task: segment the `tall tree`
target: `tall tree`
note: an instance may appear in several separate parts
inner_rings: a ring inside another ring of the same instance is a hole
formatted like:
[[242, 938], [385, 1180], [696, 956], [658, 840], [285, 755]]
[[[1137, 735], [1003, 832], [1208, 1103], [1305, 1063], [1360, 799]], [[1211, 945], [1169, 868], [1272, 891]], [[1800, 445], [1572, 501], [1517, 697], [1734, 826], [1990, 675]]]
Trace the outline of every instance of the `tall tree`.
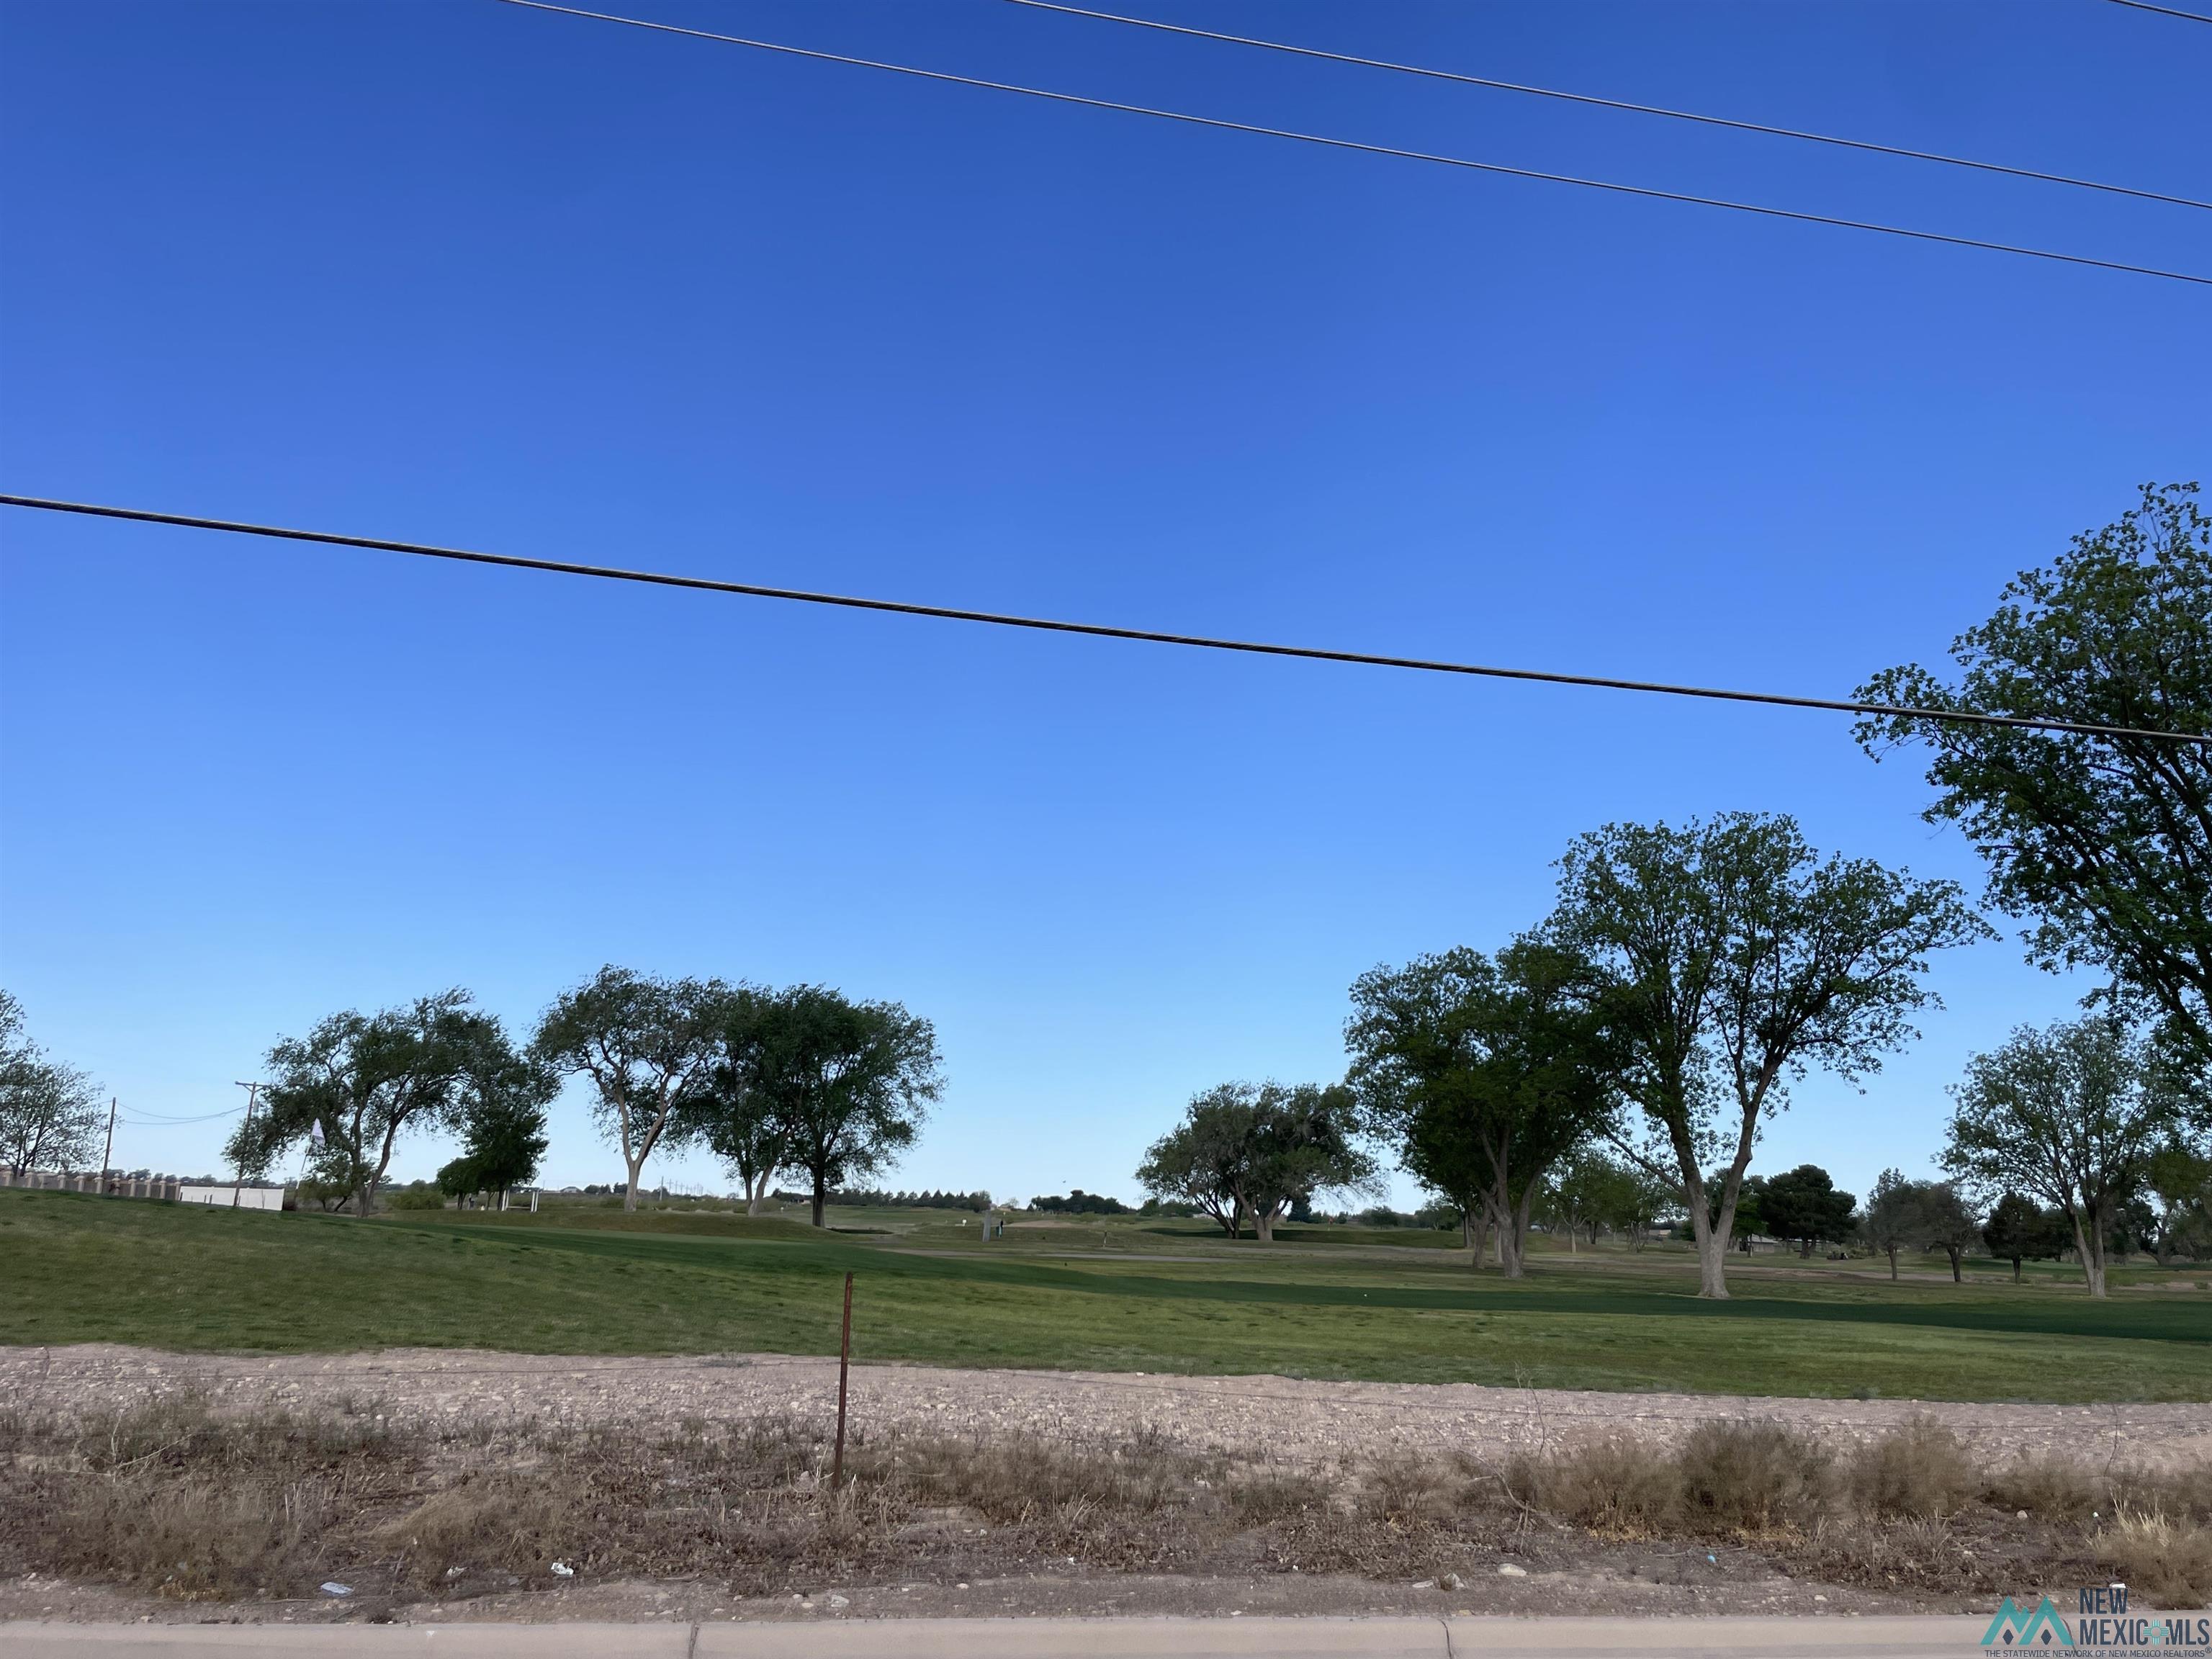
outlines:
[[1881, 1171], [1869, 1198], [1860, 1228], [1869, 1247], [1887, 1257], [1893, 1282], [1899, 1278], [1898, 1255], [1904, 1249], [1918, 1248], [1923, 1239], [1923, 1197], [1929, 1182], [1910, 1181], [1893, 1167]]
[[1619, 1099], [1618, 1055], [1602, 1012], [1586, 998], [1591, 966], [1577, 953], [1547, 942], [1522, 939], [1492, 959], [1467, 947], [1417, 959], [1401, 969], [1378, 966], [1355, 982], [1345, 1041], [1353, 1058], [1351, 1078], [1371, 1129], [1397, 1146], [1401, 1162], [1416, 1178], [1463, 1209], [1480, 1208], [1497, 1231], [1501, 1269], [1507, 1278], [1522, 1275], [1531, 1210], [1551, 1167], [1613, 1120]]
[[1818, 1243], [1845, 1242], [1852, 1234], [1856, 1195], [1837, 1189], [1828, 1171], [1808, 1163], [1768, 1179], [1761, 1199], [1765, 1229], [1774, 1237], [1799, 1242], [1801, 1256], [1808, 1256]]
[[2201, 1261], [2212, 1247], [2212, 1156], [2175, 1140], [2159, 1150], [2148, 1164], [2146, 1187], [2160, 1202], [2156, 1251], [2160, 1262], [2169, 1264], [2177, 1251], [2185, 1251], [2193, 1261]]
[[1364, 1188], [1375, 1176], [1374, 1160], [1356, 1143], [1358, 1126], [1352, 1092], [1342, 1086], [1268, 1083], [1231, 1082], [1202, 1091], [1188, 1103], [1183, 1121], [1151, 1146], [1137, 1173], [1139, 1182], [1156, 1196], [1194, 1204], [1235, 1238], [1248, 1216], [1261, 1243], [1273, 1243], [1274, 1226], [1287, 1211], [1324, 1193]]
[[2064, 1249], [2069, 1231], [2065, 1222], [2020, 1192], [2007, 1189], [1994, 1204], [1982, 1230], [1983, 1243], [1995, 1258], [2011, 1261], [2015, 1284], [2021, 1282], [2024, 1259], [2057, 1259]]
[[784, 1006], [773, 994], [740, 984], [721, 1000], [714, 1037], [715, 1051], [712, 1066], [689, 1085], [678, 1103], [678, 1117], [686, 1137], [702, 1139], [739, 1181], [749, 1215], [757, 1215], [776, 1175], [791, 1161], [792, 1130], [779, 1114], [768, 1067], [771, 1055], [778, 1052], [771, 1040]]
[[2021, 1027], [1999, 1049], [1971, 1058], [1966, 1079], [1953, 1089], [1955, 1107], [1942, 1163], [1954, 1175], [1986, 1191], [2019, 1190], [2057, 1206], [2067, 1217], [2091, 1296], [2104, 1297], [2109, 1235], [2122, 1206], [2144, 1180], [2154, 1155], [2169, 1144], [2197, 1145], [2205, 1127], [2203, 1099], [2171, 1059], [2111, 1017], [2094, 1017], [2042, 1030]]
[[811, 1176], [812, 1224], [823, 1226], [828, 1192], [877, 1174], [914, 1143], [930, 1103], [940, 1097], [944, 1083], [933, 1026], [895, 1002], [854, 1002], [827, 987], [798, 986], [764, 995], [756, 1083], [775, 1121], [783, 1130], [786, 1162]]
[[262, 1176], [292, 1146], [312, 1143], [318, 1176], [359, 1214], [368, 1213], [398, 1141], [409, 1133], [457, 1127], [467, 1075], [485, 1054], [507, 1046], [496, 1020], [476, 1008], [468, 992], [454, 988], [371, 1015], [348, 1010], [325, 1017], [302, 1038], [281, 1039], [267, 1054], [273, 1076], [261, 1096], [261, 1109], [243, 1121], [227, 1145], [227, 1157], [247, 1175]]
[[636, 1210], [645, 1164], [676, 1126], [678, 1102], [715, 1063], [718, 1021], [729, 989], [717, 980], [663, 979], [609, 965], [583, 984], [562, 994], [542, 1018], [532, 1044], [532, 1055], [559, 1074], [585, 1076], [593, 1088], [593, 1111], [603, 1133], [619, 1146], [627, 1173], [623, 1208]]
[[[1742, 1182], [1763, 1122], [1786, 1106], [1789, 1085], [1814, 1066], [1856, 1082], [1915, 1036], [1909, 1017], [1938, 1000], [1924, 986], [1928, 955], [1988, 933], [1950, 882], [1919, 881], [1869, 860], [1819, 857], [1789, 817], [1736, 813], [1682, 827], [1613, 825], [1579, 838], [1561, 860], [1559, 902], [1550, 932], [1595, 963], [1612, 1028], [1628, 1043], [1627, 1088], [1680, 1184], [1700, 1259], [1700, 1296], [1726, 1297], [1725, 1257]], [[1706, 1163], [1719, 1163], [1718, 1192], [1708, 1197]]]
[[1956, 1182], [1928, 1182], [1920, 1197], [1920, 1238], [1923, 1248], [1943, 1250], [1948, 1256], [1954, 1283], [1962, 1282], [1962, 1254], [1981, 1237], [1980, 1219]]
[[86, 1073], [52, 1059], [28, 1039], [20, 1004], [10, 994], [0, 990], [0, 1162], [21, 1168], [70, 1170], [88, 1166], [106, 1115], [98, 1099], [98, 1089]]
[[483, 1033], [463, 1067], [459, 1081], [459, 1116], [465, 1140], [462, 1154], [439, 1170], [438, 1186], [452, 1196], [488, 1192], [501, 1196], [533, 1180], [549, 1145], [548, 1109], [560, 1085], [557, 1075], [536, 1056], [518, 1052], [496, 1026]]
[[[1960, 826], [1988, 865], [1990, 902], [2029, 924], [2022, 937], [2033, 961], [2051, 969], [2084, 965], [2108, 974], [2127, 999], [2148, 1003], [2196, 1049], [2202, 1066], [2212, 1047], [2212, 748], [2154, 738], [2106, 737], [1892, 716], [1863, 720], [1857, 735], [1874, 757], [1910, 743], [1929, 750], [1928, 780], [1939, 793], [1926, 817]], [[1914, 708], [2041, 717], [2159, 732], [2212, 732], [2212, 528], [2191, 483], [2143, 488], [2140, 504], [2112, 525], [2079, 536], [2052, 567], [2026, 571], [2005, 589], [1995, 615], [1954, 641], [1954, 682], [1916, 665], [1885, 670], [1860, 690], [1861, 698]]]

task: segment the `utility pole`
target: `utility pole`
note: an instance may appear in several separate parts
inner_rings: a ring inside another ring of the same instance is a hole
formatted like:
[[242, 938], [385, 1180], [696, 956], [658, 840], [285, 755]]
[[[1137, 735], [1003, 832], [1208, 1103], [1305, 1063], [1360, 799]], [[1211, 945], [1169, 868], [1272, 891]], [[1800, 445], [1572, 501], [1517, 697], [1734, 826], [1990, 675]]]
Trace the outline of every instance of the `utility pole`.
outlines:
[[109, 1170], [112, 1161], [112, 1139], [117, 1112], [117, 1097], [112, 1097], [110, 1118], [107, 1127], [106, 1145], [104, 1148], [100, 1193], [103, 1197], [109, 1194]]
[[249, 1130], [260, 1084], [257, 1082], [240, 1082], [234, 1085], [248, 1088], [249, 1099], [246, 1115], [245, 1124], [240, 1134], [241, 1158], [237, 1165], [234, 1188], [233, 1209], [240, 1207], [243, 1176], [242, 1155], [246, 1141], [245, 1130]]

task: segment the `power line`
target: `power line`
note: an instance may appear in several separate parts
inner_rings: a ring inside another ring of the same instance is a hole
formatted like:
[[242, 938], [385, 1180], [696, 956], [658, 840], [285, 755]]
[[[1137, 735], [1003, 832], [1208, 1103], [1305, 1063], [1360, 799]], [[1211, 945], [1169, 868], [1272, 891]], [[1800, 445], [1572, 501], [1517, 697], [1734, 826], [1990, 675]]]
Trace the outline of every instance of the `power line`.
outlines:
[[2033, 169], [1806, 131], [1635, 102], [1230, 33], [1045, 0], [1008, 0], [1009, 4], [1311, 58], [1394, 71], [1431, 79], [1683, 121], [1991, 173], [2209, 210], [2212, 202]]
[[2112, 738], [2140, 738], [2212, 745], [2212, 734], [2150, 730], [2042, 717], [1932, 708], [1723, 689], [1189, 635], [730, 581], [694, 576], [556, 560], [55, 499], [0, 494], [0, 505], [503, 567], [864, 611], [1185, 647], [1492, 678], [1910, 719], [1933, 722], [2021, 728]]
[[2112, 3], [2134, 9], [2203, 23], [2212, 23], [2212, 15], [2150, 3], [2150, 0], [2112, 0]]
[[1067, 105], [1140, 115], [1197, 126], [1285, 139], [1330, 149], [1415, 161], [1492, 174], [1560, 184], [1626, 196], [1714, 208], [1759, 216], [2209, 286], [2212, 276], [1973, 238], [1539, 170], [1253, 124], [1020, 85], [556, 4], [546, 0], [500, 0], [513, 6], [819, 61], [862, 67], [940, 82], [1001, 91]]

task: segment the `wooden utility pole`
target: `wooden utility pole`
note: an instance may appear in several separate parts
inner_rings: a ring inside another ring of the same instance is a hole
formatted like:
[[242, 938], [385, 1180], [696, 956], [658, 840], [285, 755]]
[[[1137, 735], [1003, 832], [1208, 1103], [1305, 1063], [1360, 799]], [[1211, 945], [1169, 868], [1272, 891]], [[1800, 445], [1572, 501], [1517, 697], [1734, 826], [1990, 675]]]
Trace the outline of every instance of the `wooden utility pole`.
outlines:
[[853, 1285], [854, 1274], [848, 1270], [844, 1279], [842, 1325], [841, 1340], [840, 1373], [832, 1483], [833, 1496], [841, 1486], [846, 1425]]
[[243, 1128], [240, 1134], [241, 1158], [237, 1165], [234, 1188], [233, 1209], [239, 1207], [243, 1178], [243, 1167], [242, 1158], [246, 1139], [245, 1131], [250, 1128], [259, 1086], [258, 1082], [240, 1082], [234, 1085], [248, 1088], [249, 1099]]
[[104, 1148], [100, 1192], [102, 1196], [107, 1195], [109, 1191], [109, 1170], [112, 1160], [112, 1139], [117, 1112], [117, 1097], [112, 1097], [110, 1118], [107, 1127], [106, 1145]]

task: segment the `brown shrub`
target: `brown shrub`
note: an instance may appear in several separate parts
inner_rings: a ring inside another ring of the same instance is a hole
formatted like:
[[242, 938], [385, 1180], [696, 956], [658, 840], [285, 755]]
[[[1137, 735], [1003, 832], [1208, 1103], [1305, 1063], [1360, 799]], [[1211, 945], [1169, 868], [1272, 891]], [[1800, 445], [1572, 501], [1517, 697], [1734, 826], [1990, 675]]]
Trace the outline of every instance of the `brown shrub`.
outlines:
[[1547, 1457], [1517, 1457], [1508, 1475], [1510, 1490], [1521, 1501], [1597, 1532], [1623, 1536], [1648, 1536], [1662, 1534], [1680, 1518], [1684, 1502], [1684, 1472], [1663, 1449], [1632, 1432], [1624, 1431], [1571, 1441]]
[[1827, 1505], [1832, 1468], [1832, 1455], [1818, 1441], [1768, 1419], [1700, 1423], [1685, 1437], [1675, 1456], [1682, 1486], [1684, 1512], [1691, 1525], [1753, 1532], [1811, 1523]]
[[264, 1488], [233, 1489], [211, 1475], [165, 1480], [143, 1474], [82, 1482], [70, 1493], [61, 1513], [55, 1544], [56, 1565], [185, 1600], [227, 1599], [264, 1589], [295, 1589], [299, 1548], [329, 1521], [328, 1492], [307, 1485], [282, 1492], [274, 1504]]
[[2156, 1604], [2166, 1607], [2197, 1607], [2212, 1601], [2212, 1529], [2190, 1519], [2174, 1519], [2161, 1510], [2122, 1510], [2095, 1537], [2095, 1552], [2099, 1561], [2118, 1571], [2134, 1594], [2148, 1596]]
[[1878, 1517], [1900, 1519], [1944, 1516], [1956, 1512], [1975, 1493], [1982, 1483], [1961, 1442], [1952, 1430], [1924, 1414], [1910, 1418], [1896, 1430], [1856, 1448], [1846, 1461], [1846, 1478], [1852, 1497], [1863, 1510]]
[[383, 1553], [401, 1559], [409, 1575], [428, 1585], [489, 1571], [545, 1577], [553, 1561], [578, 1554], [588, 1534], [589, 1492], [556, 1489], [535, 1474], [515, 1476], [468, 1475], [379, 1528], [374, 1536]]

